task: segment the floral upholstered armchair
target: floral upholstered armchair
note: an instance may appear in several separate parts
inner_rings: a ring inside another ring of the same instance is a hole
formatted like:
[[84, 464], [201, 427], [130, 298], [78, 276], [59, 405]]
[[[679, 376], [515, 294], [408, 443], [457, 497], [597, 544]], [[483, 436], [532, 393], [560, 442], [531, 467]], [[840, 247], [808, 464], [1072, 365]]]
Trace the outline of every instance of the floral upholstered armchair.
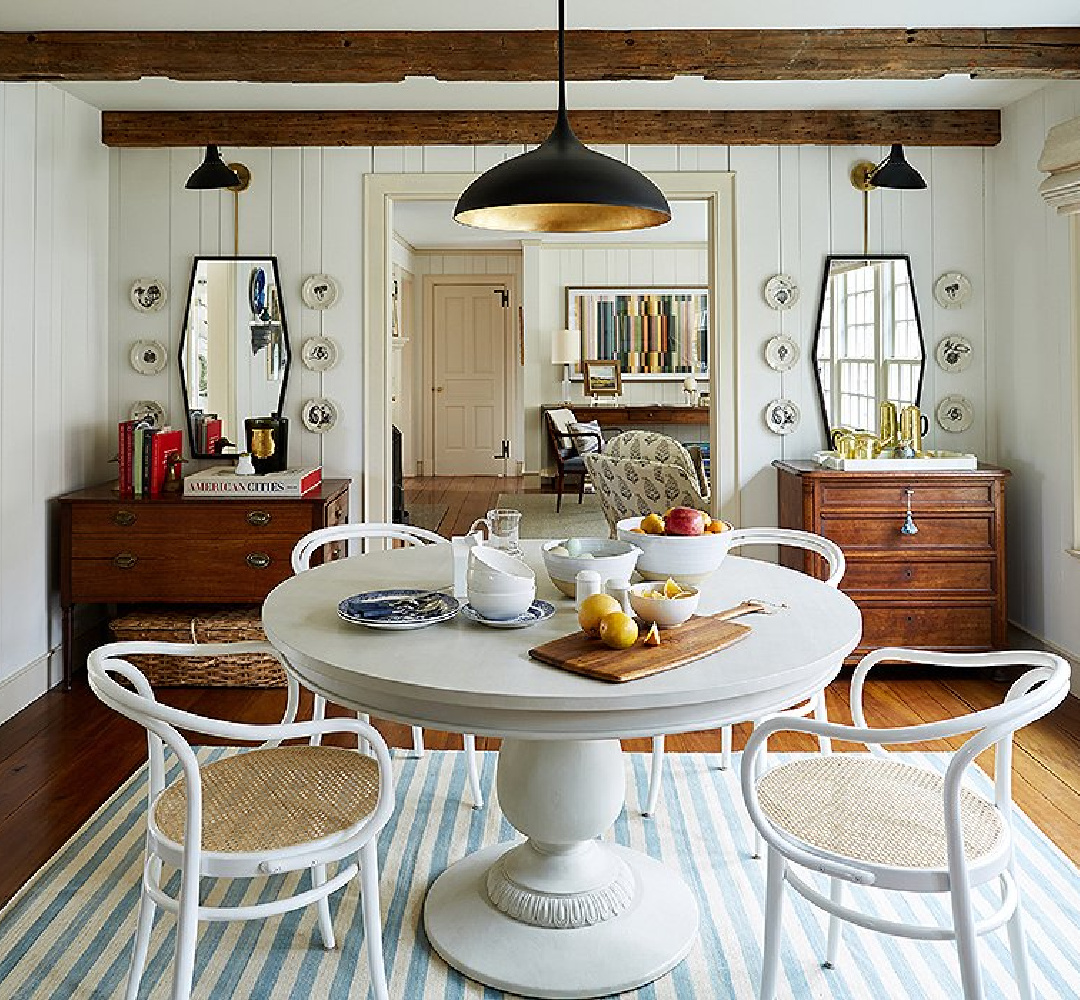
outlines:
[[655, 512], [662, 513], [674, 506], [687, 506], [707, 510], [709, 506], [707, 481], [685, 447], [670, 437], [652, 432], [629, 431], [609, 441], [602, 454], [586, 454], [583, 458], [613, 537], [619, 520]]

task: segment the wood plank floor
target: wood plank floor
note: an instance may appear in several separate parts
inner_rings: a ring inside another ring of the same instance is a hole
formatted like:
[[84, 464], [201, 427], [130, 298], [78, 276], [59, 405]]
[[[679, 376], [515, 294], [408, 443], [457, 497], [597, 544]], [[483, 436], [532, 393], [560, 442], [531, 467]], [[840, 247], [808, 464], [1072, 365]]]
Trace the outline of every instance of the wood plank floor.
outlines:
[[[101, 705], [80, 678], [71, 692], [52, 691], [0, 727], [0, 873], [0, 904], [7, 901], [146, 757], [144, 730]], [[1080, 701], [1071, 697], [1055, 713], [1019, 732], [1014, 757], [1014, 794], [1016, 802], [1074, 862], [1080, 863]], [[1002, 699], [1007, 684], [979, 671], [917, 671], [884, 667], [867, 689], [867, 716], [871, 725], [896, 726], [929, 721], [990, 706]], [[460, 533], [493, 504], [499, 492], [522, 492], [521, 480], [481, 477], [445, 480], [424, 479], [406, 480], [407, 499], [448, 505], [440, 528], [445, 534]], [[163, 690], [164, 701], [205, 714], [251, 722], [277, 722], [285, 705], [282, 689], [190, 689]], [[719, 734], [713, 731], [668, 737], [667, 749], [677, 752], [719, 752]], [[850, 723], [847, 671], [828, 690], [830, 718]], [[460, 736], [427, 730], [426, 743], [433, 749], [460, 748]], [[408, 746], [407, 727], [381, 722], [377, 724], [391, 745]], [[812, 749], [809, 739], [790, 735], [777, 738], [771, 746], [778, 750]], [[735, 749], [743, 746], [750, 727], [738, 726], [735, 732]], [[648, 740], [625, 741], [626, 749], [649, 750]], [[479, 738], [480, 749], [496, 749], [497, 740]], [[955, 740], [928, 748], [947, 749]]]

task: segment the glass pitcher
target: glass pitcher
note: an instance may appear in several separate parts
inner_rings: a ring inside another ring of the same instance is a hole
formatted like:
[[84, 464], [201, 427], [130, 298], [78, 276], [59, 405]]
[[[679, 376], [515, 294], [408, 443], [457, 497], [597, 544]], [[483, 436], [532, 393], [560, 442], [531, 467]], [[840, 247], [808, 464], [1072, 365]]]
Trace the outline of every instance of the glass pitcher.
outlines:
[[483, 534], [484, 543], [514, 554], [520, 553], [519, 532], [522, 513], [514, 509], [496, 509], [489, 510], [485, 517], [475, 520], [469, 530], [469, 534], [479, 531]]

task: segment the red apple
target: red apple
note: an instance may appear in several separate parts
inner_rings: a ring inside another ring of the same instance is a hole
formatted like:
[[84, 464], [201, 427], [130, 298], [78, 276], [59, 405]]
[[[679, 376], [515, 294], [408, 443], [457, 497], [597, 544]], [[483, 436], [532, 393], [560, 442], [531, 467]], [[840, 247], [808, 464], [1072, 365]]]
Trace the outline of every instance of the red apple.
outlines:
[[667, 535], [696, 536], [703, 534], [709, 519], [705, 513], [694, 508], [686, 507], [675, 507], [668, 512], [664, 520]]

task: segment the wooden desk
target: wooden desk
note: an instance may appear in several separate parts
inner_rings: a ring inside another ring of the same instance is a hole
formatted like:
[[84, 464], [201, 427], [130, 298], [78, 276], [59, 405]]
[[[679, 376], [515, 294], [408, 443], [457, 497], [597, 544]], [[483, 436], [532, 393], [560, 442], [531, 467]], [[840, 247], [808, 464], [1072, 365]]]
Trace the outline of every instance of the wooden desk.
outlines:
[[290, 556], [295, 542], [308, 531], [348, 521], [349, 480], [331, 479], [302, 497], [229, 499], [168, 495], [152, 498], [120, 499], [114, 482], [60, 496], [60, 584], [64, 685], [70, 689], [73, 672], [73, 613], [75, 604], [209, 604], [260, 603], [275, 585], [292, 575]]

